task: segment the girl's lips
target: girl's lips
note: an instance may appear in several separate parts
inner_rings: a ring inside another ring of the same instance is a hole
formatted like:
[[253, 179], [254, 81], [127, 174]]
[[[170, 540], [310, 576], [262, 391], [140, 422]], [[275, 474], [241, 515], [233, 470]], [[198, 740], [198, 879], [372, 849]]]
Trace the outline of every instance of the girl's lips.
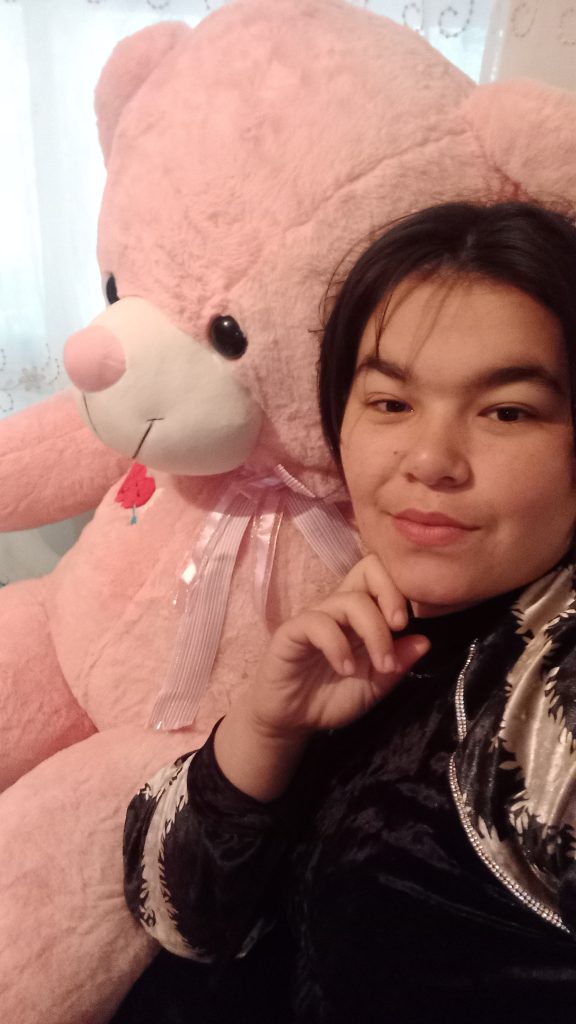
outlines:
[[414, 544], [422, 546], [445, 546], [462, 540], [476, 528], [467, 526], [440, 514], [419, 513], [408, 510], [392, 517], [395, 526], [400, 535]]
[[431, 526], [451, 526], [463, 529], [474, 529], [474, 527], [440, 513], [420, 511], [415, 509], [406, 509], [396, 514], [396, 517]]

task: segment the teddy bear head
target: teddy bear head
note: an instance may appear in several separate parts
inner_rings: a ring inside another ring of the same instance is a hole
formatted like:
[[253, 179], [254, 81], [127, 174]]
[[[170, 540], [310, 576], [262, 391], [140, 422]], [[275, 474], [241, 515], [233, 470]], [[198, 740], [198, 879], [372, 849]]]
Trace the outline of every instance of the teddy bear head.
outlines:
[[475, 86], [411, 30], [340, 0], [237, 0], [207, 17], [195, 28], [165, 21], [120, 42], [103, 71], [95, 101], [108, 176], [99, 224], [99, 260], [110, 305], [93, 323], [68, 340], [64, 360], [85, 419], [106, 444], [155, 468], [186, 475], [219, 474], [246, 464], [264, 469], [280, 463], [320, 494], [332, 490], [338, 478], [322, 436], [316, 402], [316, 371], [323, 298], [336, 268], [342, 269], [374, 230], [396, 216], [469, 186], [469, 191], [484, 188], [486, 169], [480, 157], [469, 167], [455, 144], [454, 110]]

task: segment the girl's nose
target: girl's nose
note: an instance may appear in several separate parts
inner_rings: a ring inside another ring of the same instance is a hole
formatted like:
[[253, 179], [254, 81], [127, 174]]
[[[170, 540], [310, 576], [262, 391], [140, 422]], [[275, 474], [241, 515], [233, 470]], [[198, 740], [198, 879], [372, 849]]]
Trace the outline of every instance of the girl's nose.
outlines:
[[467, 482], [470, 474], [470, 466], [455, 427], [439, 431], [427, 431], [406, 450], [403, 460], [403, 470], [407, 478], [424, 484], [429, 487], [457, 487]]
[[66, 371], [73, 384], [80, 390], [86, 392], [97, 392], [109, 388], [121, 378], [126, 369], [124, 350], [117, 336], [107, 328], [96, 323], [71, 335], [65, 344], [63, 358]]

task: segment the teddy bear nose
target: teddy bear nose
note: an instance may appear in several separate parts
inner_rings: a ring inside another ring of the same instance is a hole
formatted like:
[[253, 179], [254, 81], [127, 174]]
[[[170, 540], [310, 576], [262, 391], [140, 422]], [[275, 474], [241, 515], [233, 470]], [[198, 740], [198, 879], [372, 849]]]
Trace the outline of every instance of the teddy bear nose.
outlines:
[[94, 324], [75, 333], [69, 337], [64, 347], [63, 361], [67, 374], [74, 385], [79, 389], [86, 392], [97, 392], [109, 388], [121, 378], [126, 369], [124, 350], [116, 335], [106, 327]]

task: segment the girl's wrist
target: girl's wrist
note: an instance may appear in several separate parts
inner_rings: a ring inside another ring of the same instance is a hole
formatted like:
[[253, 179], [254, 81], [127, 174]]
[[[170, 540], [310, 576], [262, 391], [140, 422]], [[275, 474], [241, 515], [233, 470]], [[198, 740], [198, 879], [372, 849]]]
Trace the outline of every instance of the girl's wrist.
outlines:
[[281, 745], [297, 744], [308, 740], [315, 730], [308, 726], [302, 726], [290, 724], [285, 721], [274, 722], [262, 715], [255, 702], [250, 688], [235, 702], [230, 711], [238, 722], [242, 722], [243, 726], [261, 740], [267, 742], [276, 742]]
[[258, 719], [250, 705], [240, 698], [232, 707], [221, 723], [215, 735], [214, 748], [216, 759], [221, 770], [231, 783], [248, 795], [262, 802], [269, 802], [281, 796], [288, 786], [299, 764], [311, 735], [311, 731], [278, 729]]

